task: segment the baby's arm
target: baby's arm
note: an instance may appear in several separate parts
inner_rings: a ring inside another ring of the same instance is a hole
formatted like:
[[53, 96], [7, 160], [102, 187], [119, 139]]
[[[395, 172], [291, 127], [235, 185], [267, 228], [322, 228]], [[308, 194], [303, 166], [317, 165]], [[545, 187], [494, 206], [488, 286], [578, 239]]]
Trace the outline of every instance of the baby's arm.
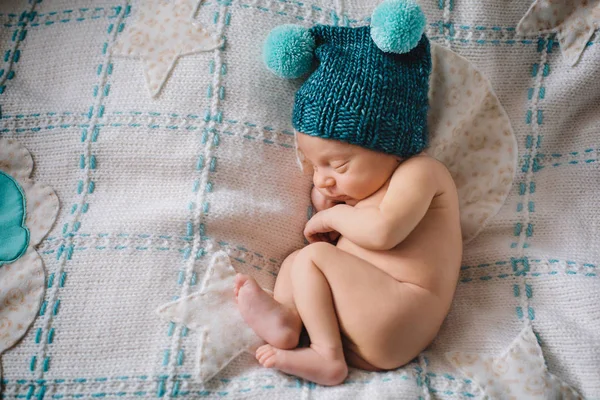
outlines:
[[393, 174], [387, 191], [379, 207], [371, 207], [357, 208], [346, 205], [339, 205], [319, 213], [306, 225], [305, 234], [309, 239], [317, 233], [335, 230], [357, 245], [372, 250], [389, 250], [403, 241], [414, 229], [423, 218], [428, 210], [434, 197], [441, 194], [445, 186], [444, 181], [451, 178], [444, 166], [432, 158], [418, 156], [405, 161]]
[[[329, 209], [339, 203], [334, 202], [328, 199], [319, 192], [317, 188], [313, 186], [311, 194], [311, 199], [313, 206], [317, 213], [327, 209]], [[332, 232], [326, 232], [319, 235], [319, 241], [325, 241], [333, 243], [339, 238], [340, 234], [334, 231]]]

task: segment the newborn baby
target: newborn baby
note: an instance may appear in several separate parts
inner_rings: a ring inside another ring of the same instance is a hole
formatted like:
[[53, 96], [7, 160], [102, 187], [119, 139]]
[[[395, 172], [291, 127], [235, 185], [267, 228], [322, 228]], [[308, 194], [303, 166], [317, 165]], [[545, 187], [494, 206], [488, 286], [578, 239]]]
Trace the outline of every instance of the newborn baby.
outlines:
[[[304, 233], [312, 244], [290, 255], [284, 262], [278, 275], [273, 298], [265, 292], [248, 276], [238, 275], [236, 285], [238, 306], [245, 320], [267, 344], [258, 349], [256, 357], [263, 366], [277, 369], [323, 385], [334, 385], [342, 382], [347, 374], [347, 365], [373, 371], [397, 368], [409, 362], [433, 340], [450, 307], [458, 277], [462, 248], [457, 195], [452, 177], [441, 163], [425, 155], [417, 155], [402, 162], [395, 157], [335, 141], [298, 135], [299, 148], [314, 167], [313, 203], [319, 212], [307, 223]], [[296, 349], [303, 323], [310, 337], [311, 347]], [[337, 232], [341, 234], [336, 246], [323, 240], [323, 233]]]
[[[372, 371], [389, 370], [405, 365], [432, 342], [449, 310], [457, 283], [462, 253], [462, 245], [457, 192], [451, 176], [442, 164], [422, 153], [427, 141], [428, 82], [431, 65], [428, 39], [423, 35], [424, 17], [415, 3], [393, 0], [381, 4], [373, 15], [371, 27], [354, 28], [318, 26], [309, 29], [290, 25], [270, 34], [267, 45], [276, 59], [266, 57], [267, 67], [283, 76], [292, 78], [304, 69], [290, 64], [290, 60], [298, 60], [309, 50], [316, 55], [319, 65], [295, 95], [293, 123], [296, 130], [298, 152], [312, 168], [314, 186], [311, 199], [318, 212], [306, 223], [304, 234], [311, 244], [288, 256], [281, 266], [273, 297], [261, 289], [251, 277], [238, 274], [234, 291], [240, 312], [247, 323], [267, 344], [257, 350], [256, 357], [261, 364], [324, 385], [335, 385], [344, 381], [350, 366]], [[410, 22], [404, 40], [385, 41], [377, 27], [382, 8], [407, 14], [401, 20]], [[297, 348], [303, 325], [310, 339], [310, 347]], [[285, 45], [290, 36], [294, 38], [290, 47]]]

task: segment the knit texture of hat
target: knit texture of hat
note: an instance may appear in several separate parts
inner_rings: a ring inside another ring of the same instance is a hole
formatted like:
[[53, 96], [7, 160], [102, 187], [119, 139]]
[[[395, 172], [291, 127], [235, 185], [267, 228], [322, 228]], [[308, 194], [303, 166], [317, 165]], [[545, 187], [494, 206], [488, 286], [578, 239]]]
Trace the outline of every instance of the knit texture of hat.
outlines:
[[315, 55], [318, 61], [318, 67], [307, 79], [296, 94], [293, 115], [293, 126], [299, 132], [312, 136], [342, 141], [377, 151], [404, 157], [408, 157], [420, 153], [427, 145], [428, 132], [427, 126], [429, 76], [431, 69], [430, 47], [428, 39], [423, 35], [415, 48], [404, 54], [387, 53], [378, 48], [372, 38], [369, 26], [356, 28], [325, 26], [318, 25], [309, 30], [315, 41]]

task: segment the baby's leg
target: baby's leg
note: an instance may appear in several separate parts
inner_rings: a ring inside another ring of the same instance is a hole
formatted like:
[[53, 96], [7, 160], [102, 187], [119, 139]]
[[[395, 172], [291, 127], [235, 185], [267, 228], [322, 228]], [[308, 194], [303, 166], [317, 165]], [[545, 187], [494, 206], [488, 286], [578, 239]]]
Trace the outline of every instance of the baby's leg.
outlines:
[[344, 359], [340, 330], [344, 330], [343, 321], [339, 325], [336, 313], [339, 301], [344, 302], [347, 308], [351, 303], [357, 314], [365, 313], [368, 308], [373, 313], [371, 303], [374, 298], [381, 297], [378, 292], [390, 293], [399, 283], [390, 276], [363, 260], [343, 251], [328, 243], [315, 243], [305, 248], [298, 254], [291, 271], [294, 300], [298, 311], [310, 336], [311, 344], [310, 348], [287, 350], [275, 349], [268, 345], [264, 346], [257, 351], [257, 357], [264, 366], [277, 368], [284, 372], [298, 376], [323, 385], [333, 385], [341, 383], [347, 375], [347, 366]]
[[244, 319], [257, 335], [270, 344], [280, 349], [293, 349], [298, 345], [299, 337], [302, 327], [302, 322], [295, 307], [292, 292], [290, 273], [291, 266], [298, 252], [298, 250], [286, 258], [280, 269], [275, 286], [274, 298], [262, 290], [253, 278], [246, 275], [238, 274], [234, 291], [238, 303], [238, 307]]

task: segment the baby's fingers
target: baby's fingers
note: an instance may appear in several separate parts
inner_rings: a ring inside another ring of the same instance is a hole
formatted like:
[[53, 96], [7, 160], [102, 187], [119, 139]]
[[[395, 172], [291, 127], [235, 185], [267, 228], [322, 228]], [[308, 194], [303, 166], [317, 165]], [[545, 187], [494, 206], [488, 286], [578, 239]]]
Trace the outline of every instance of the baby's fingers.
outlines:
[[312, 232], [314, 233], [305, 233], [305, 236], [308, 242], [312, 244], [313, 243], [325, 241], [327, 241], [324, 234], [322, 233], [318, 233]]

